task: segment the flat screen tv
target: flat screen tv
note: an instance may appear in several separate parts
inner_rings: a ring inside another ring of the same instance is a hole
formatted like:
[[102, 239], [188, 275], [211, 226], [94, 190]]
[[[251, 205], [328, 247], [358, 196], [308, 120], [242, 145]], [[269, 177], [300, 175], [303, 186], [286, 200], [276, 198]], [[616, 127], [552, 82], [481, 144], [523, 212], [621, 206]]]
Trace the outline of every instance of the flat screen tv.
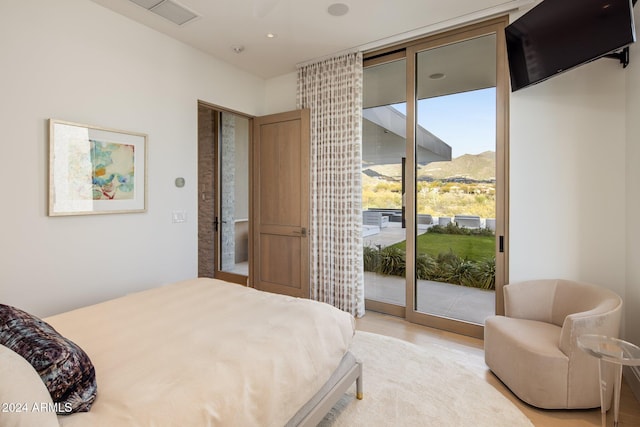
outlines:
[[512, 92], [547, 79], [557, 74], [624, 48], [635, 41], [635, 30], [633, 14], [633, 5], [631, 0], [544, 0], [505, 28]]

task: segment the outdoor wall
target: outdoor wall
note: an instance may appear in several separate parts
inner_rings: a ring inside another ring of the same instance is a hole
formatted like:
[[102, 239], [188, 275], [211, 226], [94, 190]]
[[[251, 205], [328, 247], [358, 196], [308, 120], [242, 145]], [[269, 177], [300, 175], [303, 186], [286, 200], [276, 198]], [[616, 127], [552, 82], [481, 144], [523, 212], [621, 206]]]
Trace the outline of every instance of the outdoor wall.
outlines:
[[[44, 1], [40, 0], [0, 1], [0, 94], [0, 141], [3, 151], [0, 179], [2, 186], [0, 260], [0, 302], [15, 305], [39, 315], [47, 315], [165, 283], [195, 277], [197, 272], [197, 99], [249, 114], [264, 114], [265, 82], [87, 0]], [[48, 118], [53, 118], [148, 134], [148, 209], [147, 213], [64, 217], [47, 217], [48, 153]], [[172, 224], [172, 210], [186, 210], [187, 223]], [[174, 186], [175, 177], [185, 177], [186, 185], [181, 190]]]
[[234, 269], [235, 263], [235, 245], [236, 239], [235, 234], [236, 202], [236, 172], [241, 172], [236, 167], [236, 118], [234, 114], [224, 112], [221, 114], [219, 147], [220, 159], [219, 164], [221, 165], [219, 170], [220, 180], [219, 200], [220, 206], [220, 222], [219, 226], [220, 232], [220, 270]]

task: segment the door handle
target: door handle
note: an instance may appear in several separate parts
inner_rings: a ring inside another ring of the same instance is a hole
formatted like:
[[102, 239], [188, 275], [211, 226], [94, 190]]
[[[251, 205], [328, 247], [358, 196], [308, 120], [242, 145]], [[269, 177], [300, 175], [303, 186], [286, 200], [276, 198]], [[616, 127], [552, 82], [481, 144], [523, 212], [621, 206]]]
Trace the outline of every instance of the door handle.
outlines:
[[293, 231], [293, 234], [300, 235], [302, 236], [300, 237], [306, 237], [307, 235], [307, 229], [304, 227], [303, 227], [299, 230], [301, 231]]

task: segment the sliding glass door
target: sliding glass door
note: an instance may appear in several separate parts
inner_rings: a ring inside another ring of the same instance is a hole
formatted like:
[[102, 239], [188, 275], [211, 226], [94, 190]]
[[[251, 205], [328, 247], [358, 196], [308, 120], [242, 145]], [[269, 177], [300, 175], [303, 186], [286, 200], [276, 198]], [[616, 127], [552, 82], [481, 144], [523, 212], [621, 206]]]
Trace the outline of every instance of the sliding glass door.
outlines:
[[485, 318], [495, 313], [502, 304], [501, 289], [507, 276], [506, 243], [506, 150], [507, 80], [502, 30], [507, 20], [501, 19], [408, 44], [387, 55], [379, 54], [365, 62], [363, 129], [363, 231], [365, 246], [365, 293], [368, 308], [403, 316], [414, 322], [480, 337]]
[[414, 200], [416, 211], [416, 263], [415, 312], [482, 326], [486, 317], [495, 313], [496, 199], [496, 34], [491, 34], [416, 52], [416, 159]]

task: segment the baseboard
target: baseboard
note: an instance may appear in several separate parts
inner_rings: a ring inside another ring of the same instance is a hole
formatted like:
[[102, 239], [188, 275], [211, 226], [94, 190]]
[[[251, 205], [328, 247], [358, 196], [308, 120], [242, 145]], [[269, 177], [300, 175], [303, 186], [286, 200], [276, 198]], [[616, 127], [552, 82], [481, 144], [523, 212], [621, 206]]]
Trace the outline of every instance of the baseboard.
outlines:
[[625, 380], [629, 385], [638, 402], [640, 402], [640, 367], [636, 366], [633, 367], [629, 366], [625, 366], [623, 373]]

